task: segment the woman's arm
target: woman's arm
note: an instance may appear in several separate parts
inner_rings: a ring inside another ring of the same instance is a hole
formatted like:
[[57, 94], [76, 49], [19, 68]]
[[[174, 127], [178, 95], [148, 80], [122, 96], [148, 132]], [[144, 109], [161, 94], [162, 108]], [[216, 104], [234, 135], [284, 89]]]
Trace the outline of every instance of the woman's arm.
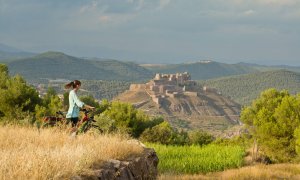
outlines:
[[94, 109], [95, 107], [90, 106], [86, 104], [84, 104], [84, 108], [85, 107], [89, 109]]
[[90, 109], [94, 109], [94, 107], [88, 105], [79, 100], [79, 99], [76, 93], [74, 91], [73, 98], [75, 103], [78, 107], [83, 108], [84, 107]]

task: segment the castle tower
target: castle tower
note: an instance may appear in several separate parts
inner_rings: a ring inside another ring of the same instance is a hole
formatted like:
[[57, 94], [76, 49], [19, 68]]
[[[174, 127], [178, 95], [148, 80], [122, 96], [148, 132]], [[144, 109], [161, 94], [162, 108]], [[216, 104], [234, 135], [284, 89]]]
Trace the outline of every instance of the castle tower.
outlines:
[[161, 78], [161, 74], [160, 73], [156, 73], [155, 78], [153, 79], [158, 80], [162, 79]]

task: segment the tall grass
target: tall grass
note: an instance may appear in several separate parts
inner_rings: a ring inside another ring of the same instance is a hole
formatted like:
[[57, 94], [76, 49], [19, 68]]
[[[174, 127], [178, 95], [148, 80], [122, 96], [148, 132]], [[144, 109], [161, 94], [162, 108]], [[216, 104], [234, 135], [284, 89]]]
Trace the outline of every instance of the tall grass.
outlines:
[[209, 145], [204, 147], [198, 146], [170, 146], [154, 144], [146, 144], [149, 146], [154, 148], [159, 158], [159, 163], [158, 167], [160, 173], [185, 174], [192, 174], [213, 172], [218, 171], [222, 171], [226, 169], [233, 168], [241, 167], [243, 162], [243, 158], [245, 154], [245, 151], [242, 147], [238, 146]]
[[90, 173], [92, 168], [109, 159], [123, 159], [131, 155], [141, 153], [143, 149], [139, 145], [129, 142], [127, 138], [120, 135], [105, 135], [105, 136], [86, 134], [77, 136], [73, 138], [65, 131], [57, 129], [45, 129], [38, 131], [37, 129], [25, 127], [9, 126], [11, 127], [0, 127], [0, 179], [68, 179], [76, 175]]
[[206, 179], [239, 180], [248, 180], [257, 179], [261, 180], [278, 179], [300, 179], [300, 165], [298, 164], [282, 164], [268, 165], [264, 165], [260, 164], [260, 165], [245, 167], [239, 169], [235, 169], [227, 170], [223, 172], [212, 173], [205, 175], [197, 174], [199, 175], [180, 175], [164, 174], [159, 177], [160, 180], [170, 180], [168, 179], [177, 180], [202, 180]]

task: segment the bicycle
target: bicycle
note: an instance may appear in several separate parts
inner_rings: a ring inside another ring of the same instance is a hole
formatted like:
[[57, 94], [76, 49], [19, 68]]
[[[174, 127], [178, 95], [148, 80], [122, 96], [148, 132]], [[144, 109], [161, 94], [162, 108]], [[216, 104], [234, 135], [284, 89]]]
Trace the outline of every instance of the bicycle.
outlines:
[[[50, 126], [52, 127], [59, 124], [66, 124], [66, 119], [64, 117], [64, 112], [60, 111], [57, 111], [56, 114], [56, 116], [45, 116], [42, 120], [42, 127], [46, 127]], [[59, 117], [60, 116], [62, 117]]]
[[78, 132], [81, 133], [85, 133], [90, 130], [93, 129], [95, 129], [98, 130], [101, 134], [103, 131], [99, 126], [95, 124], [96, 120], [95, 122], [94, 117], [93, 115], [89, 117], [88, 115], [93, 111], [90, 110], [84, 109], [80, 110], [84, 112], [84, 116], [78, 124], [77, 127], [77, 134]]
[[[95, 129], [102, 133], [103, 131], [100, 127], [95, 124], [94, 116], [89, 116], [89, 114], [93, 111], [85, 109], [81, 109], [80, 112], [81, 110], [84, 114], [83, 118], [79, 121], [77, 125], [70, 131], [73, 133], [75, 132], [76, 134], [81, 133], [85, 133], [91, 129]], [[45, 116], [43, 119], [43, 123], [42, 127], [52, 127], [56, 126], [65, 125], [69, 124], [69, 123], [65, 117], [66, 112], [58, 111], [56, 113], [56, 116]]]

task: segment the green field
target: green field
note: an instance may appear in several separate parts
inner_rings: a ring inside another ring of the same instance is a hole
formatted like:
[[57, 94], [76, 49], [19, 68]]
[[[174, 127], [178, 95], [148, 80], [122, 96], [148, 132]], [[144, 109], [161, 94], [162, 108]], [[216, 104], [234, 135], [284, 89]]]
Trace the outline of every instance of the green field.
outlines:
[[220, 171], [227, 169], [241, 167], [243, 163], [243, 158], [245, 154], [245, 149], [239, 146], [208, 145], [203, 147], [199, 146], [170, 146], [155, 144], [147, 144], [148, 147], [154, 148], [157, 153], [159, 159], [159, 163], [158, 168], [160, 173], [185, 174], [192, 174], [213, 172]]

